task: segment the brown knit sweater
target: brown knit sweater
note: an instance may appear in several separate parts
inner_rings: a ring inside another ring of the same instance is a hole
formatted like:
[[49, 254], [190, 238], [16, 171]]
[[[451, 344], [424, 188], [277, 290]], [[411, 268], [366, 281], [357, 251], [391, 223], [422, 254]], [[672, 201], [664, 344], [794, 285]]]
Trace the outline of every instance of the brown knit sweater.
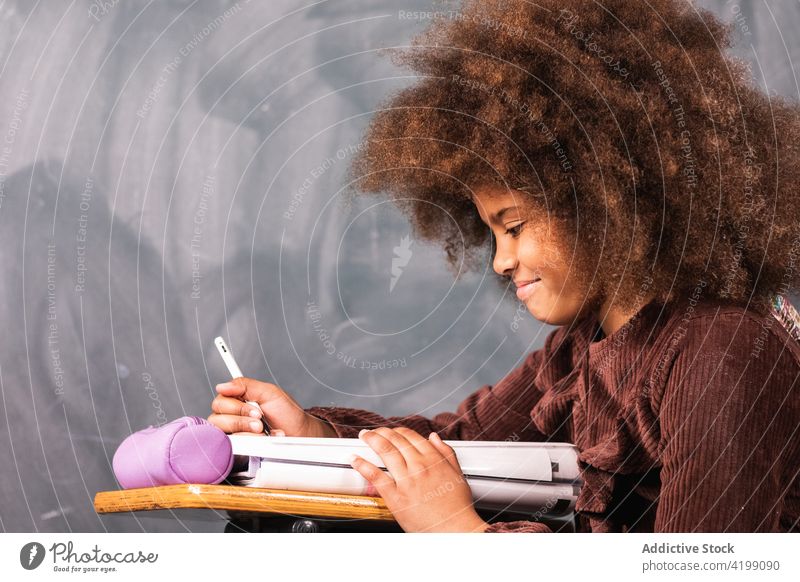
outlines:
[[[606, 338], [596, 321], [590, 317], [552, 331], [542, 349], [529, 353], [522, 364], [493, 386], [487, 384], [463, 401], [455, 413], [441, 413], [429, 419], [417, 415], [385, 418], [370, 412], [350, 408], [314, 407], [307, 411], [330, 422], [340, 437], [356, 437], [361, 428], [407, 426], [426, 436], [433, 430], [448, 440], [503, 440], [572, 442], [577, 446], [584, 483], [576, 504], [579, 531], [608, 532], [775, 532], [800, 530], [800, 347], [774, 317], [736, 306], [684, 300], [665, 305], [651, 302], [624, 326]], [[491, 523], [488, 532], [550, 532], [546, 525], [530, 521]]]

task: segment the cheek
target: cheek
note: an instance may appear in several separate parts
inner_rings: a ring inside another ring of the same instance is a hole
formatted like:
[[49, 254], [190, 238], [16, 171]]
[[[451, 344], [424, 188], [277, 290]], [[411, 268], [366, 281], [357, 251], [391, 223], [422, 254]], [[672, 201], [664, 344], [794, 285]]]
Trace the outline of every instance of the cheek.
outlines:
[[518, 262], [528, 270], [533, 271], [541, 271], [548, 267], [550, 262], [547, 257], [546, 253], [543, 252], [541, 244], [529, 239], [520, 243], [518, 250]]
[[520, 238], [522, 248], [520, 250], [529, 255], [536, 256], [540, 262], [545, 264], [562, 262], [558, 252], [560, 241], [559, 237], [554, 229], [545, 225], [533, 223], [527, 222]]

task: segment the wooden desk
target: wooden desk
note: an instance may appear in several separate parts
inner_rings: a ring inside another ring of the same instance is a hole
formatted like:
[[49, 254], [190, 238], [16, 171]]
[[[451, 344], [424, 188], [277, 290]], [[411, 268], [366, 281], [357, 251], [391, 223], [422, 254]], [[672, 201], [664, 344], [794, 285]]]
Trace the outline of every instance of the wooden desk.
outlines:
[[213, 509], [260, 513], [273, 513], [322, 517], [335, 517], [389, 521], [395, 521], [381, 498], [296, 491], [278, 490], [226, 485], [180, 484], [167, 486], [113, 491], [102, 491], [97, 493], [94, 500], [94, 506], [97, 513], [105, 513], [183, 508]]
[[[367, 529], [377, 528], [392, 530], [399, 528], [382, 499], [374, 497], [267, 489], [226, 485], [180, 484], [167, 486], [99, 492], [95, 495], [94, 506], [97, 513], [107, 513], [149, 511], [171, 509], [200, 509], [223, 510], [228, 512], [232, 523], [244, 522], [251, 518], [246, 529], [251, 529], [255, 522], [252, 517], [277, 517], [269, 523], [280, 523], [274, 531], [321, 531], [323, 522], [327, 526], [337, 523], [336, 518], [356, 524], [367, 525]], [[238, 527], [239, 531], [246, 528]]]
[[[345, 531], [402, 532], [381, 498], [372, 497], [269, 489], [227, 485], [181, 484], [168, 486], [99, 492], [95, 495], [94, 508], [98, 514], [150, 511], [167, 510], [207, 510], [228, 512], [227, 532], [300, 532]], [[486, 521], [530, 519], [528, 515], [505, 512], [478, 511]], [[554, 522], [542, 521], [563, 531], [574, 531], [574, 524], [554, 518]]]

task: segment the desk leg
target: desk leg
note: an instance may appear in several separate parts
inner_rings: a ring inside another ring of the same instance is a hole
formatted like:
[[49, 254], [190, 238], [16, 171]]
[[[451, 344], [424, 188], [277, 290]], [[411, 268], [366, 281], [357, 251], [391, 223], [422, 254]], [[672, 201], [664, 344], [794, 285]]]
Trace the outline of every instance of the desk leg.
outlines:
[[254, 514], [236, 514], [229, 511], [229, 520], [225, 528], [224, 533], [323, 533], [346, 532], [395, 532], [402, 533], [402, 529], [394, 522], [371, 520], [357, 520], [331, 519], [295, 516]]
[[[402, 529], [394, 522], [390, 522], [374, 520], [356, 520], [320, 518], [274, 514], [238, 513], [228, 511], [229, 520], [225, 528], [224, 533], [329, 533], [352, 532], [391, 532], [402, 533]], [[574, 513], [564, 517], [545, 520], [545, 523], [556, 531], [564, 533], [569, 533], [577, 531]], [[508, 514], [481, 513], [481, 517], [489, 522], [502, 521], [513, 521], [521, 519], [529, 519], [529, 516]]]

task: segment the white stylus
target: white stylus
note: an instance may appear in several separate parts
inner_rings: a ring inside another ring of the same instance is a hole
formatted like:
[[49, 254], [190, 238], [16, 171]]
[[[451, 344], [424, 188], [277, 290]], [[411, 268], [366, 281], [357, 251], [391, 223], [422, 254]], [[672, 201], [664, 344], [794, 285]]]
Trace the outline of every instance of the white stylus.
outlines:
[[[214, 342], [233, 379], [244, 377], [231, 352], [222, 336], [215, 338]], [[261, 414], [261, 420], [264, 427], [265, 434], [269, 435], [270, 430], [269, 426], [263, 416], [263, 412], [257, 402], [253, 401], [247, 401], [247, 403], [255, 407]]]

